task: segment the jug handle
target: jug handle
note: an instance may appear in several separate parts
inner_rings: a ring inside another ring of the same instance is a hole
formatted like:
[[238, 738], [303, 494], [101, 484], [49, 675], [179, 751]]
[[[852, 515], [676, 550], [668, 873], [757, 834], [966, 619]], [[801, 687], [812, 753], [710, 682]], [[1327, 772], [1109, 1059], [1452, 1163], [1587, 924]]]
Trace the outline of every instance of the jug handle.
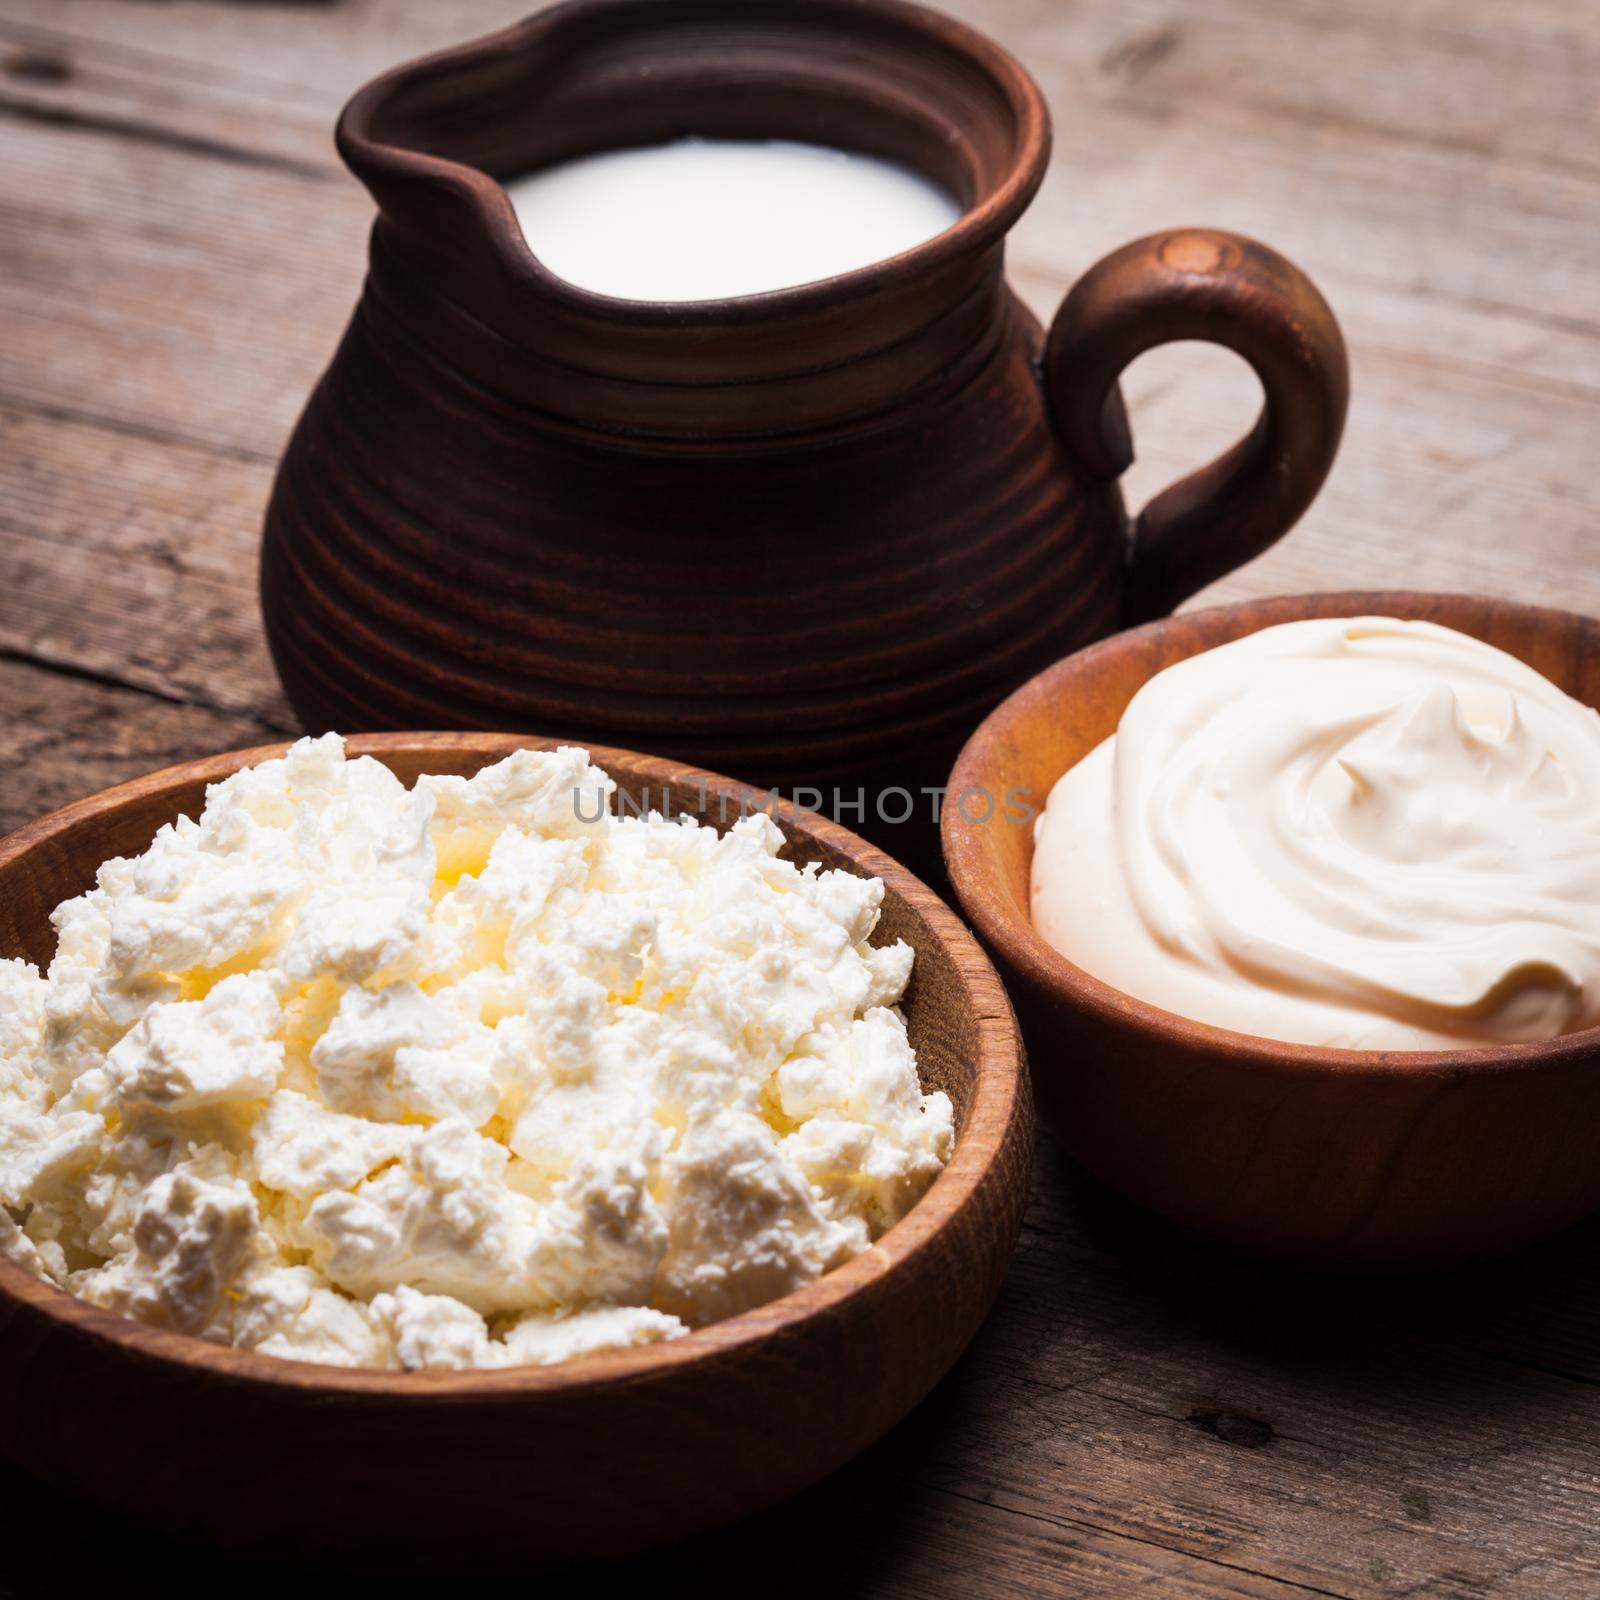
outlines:
[[1337, 450], [1348, 402], [1348, 368], [1344, 343], [1334, 315], [1308, 276], [1270, 248], [1240, 235], [1213, 230], [1183, 229], [1155, 234], [1122, 247], [1093, 266], [1069, 292], [1051, 326], [1041, 369], [1058, 435], [1079, 471], [1093, 482], [1111, 484], [1133, 461], [1133, 444], [1118, 379], [1130, 362], [1145, 351], [1176, 340], [1202, 340], [1221, 344], [1245, 358], [1260, 379], [1266, 400], [1253, 429], [1228, 452], [1158, 494], [1133, 521], [1125, 557], [1124, 626], [1163, 615], [1195, 591], [1263, 551], [1292, 527], [1321, 487]]

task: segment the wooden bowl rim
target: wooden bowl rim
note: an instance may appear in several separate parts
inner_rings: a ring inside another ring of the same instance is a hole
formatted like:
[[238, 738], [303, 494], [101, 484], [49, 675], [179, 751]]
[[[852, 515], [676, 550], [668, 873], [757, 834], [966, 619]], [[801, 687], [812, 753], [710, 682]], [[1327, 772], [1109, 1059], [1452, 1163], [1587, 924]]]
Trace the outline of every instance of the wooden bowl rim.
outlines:
[[[717, 804], [766, 806], [787, 829], [827, 845], [865, 875], [879, 877], [902, 898], [952, 965], [972, 1014], [977, 1042], [972, 1099], [949, 1161], [905, 1217], [853, 1260], [774, 1301], [660, 1344], [572, 1359], [563, 1363], [465, 1371], [347, 1368], [266, 1355], [151, 1326], [90, 1304], [13, 1263], [0, 1259], [0, 1294], [136, 1356], [205, 1371], [225, 1379], [278, 1384], [288, 1388], [458, 1403], [464, 1399], [499, 1400], [641, 1383], [676, 1369], [691, 1368], [817, 1317], [857, 1292], [911, 1267], [968, 1208], [1008, 1142], [1008, 1132], [1027, 1106], [1020, 1032], [993, 965], [969, 930], [930, 888], [877, 848], [837, 823], [742, 783], [686, 764], [599, 744], [582, 746], [602, 769], [657, 785], [688, 782]], [[180, 763], [73, 802], [0, 839], [0, 870], [83, 822], [114, 812], [129, 802], [198, 782], [211, 783], [285, 753], [291, 740]], [[516, 734], [405, 732], [348, 736], [344, 743], [350, 756], [450, 752], [493, 761], [520, 749], [553, 750], [575, 741]]]
[[368, 82], [345, 105], [337, 125], [337, 144], [354, 170], [400, 173], [458, 193], [475, 209], [506, 273], [533, 283], [554, 302], [636, 324], [667, 328], [761, 321], [906, 285], [964, 255], [979, 253], [1001, 239], [1026, 209], [1043, 180], [1052, 141], [1050, 118], [1040, 89], [1020, 62], [994, 40], [953, 16], [906, 0], [827, 0], [817, 20], [854, 13], [890, 19], [914, 33], [963, 52], [991, 75], [1018, 120], [1017, 155], [1006, 180], [931, 239], [868, 265], [822, 279], [762, 292], [691, 301], [656, 301], [614, 296], [583, 288], [554, 274], [527, 244], [502, 181], [466, 163], [384, 142], [371, 129], [386, 102], [415, 80], [486, 57], [525, 51], [579, 14], [611, 12], [624, 20], [639, 12], [634, 0], [566, 0], [484, 36], [401, 63]]
[[[1036, 932], [1029, 918], [1014, 915], [977, 843], [976, 828], [961, 823], [955, 807], [944, 807], [940, 842], [958, 903], [1002, 965], [1049, 996], [1106, 1023], [1137, 1029], [1177, 1048], [1224, 1057], [1245, 1070], [1292, 1079], [1321, 1075], [1391, 1079], [1396, 1075], [1445, 1077], [1520, 1073], [1589, 1065], [1600, 1046], [1600, 1024], [1544, 1041], [1425, 1050], [1370, 1050], [1289, 1043], [1203, 1023], [1128, 995], [1069, 961]], [[1267, 597], [1219, 605], [1156, 620], [1089, 645], [1056, 662], [1018, 688], [990, 713], [967, 740], [952, 769], [947, 793], [957, 796], [971, 789], [999, 792], [1004, 787], [991, 772], [1008, 737], [1070, 695], [1076, 679], [1086, 670], [1179, 626], [1206, 621], [1228, 625], [1225, 643], [1279, 623], [1315, 617], [1379, 615], [1407, 618], [1423, 602], [1436, 609], [1495, 607], [1552, 628], [1600, 625], [1582, 614], [1481, 595], [1413, 590], [1350, 590]]]

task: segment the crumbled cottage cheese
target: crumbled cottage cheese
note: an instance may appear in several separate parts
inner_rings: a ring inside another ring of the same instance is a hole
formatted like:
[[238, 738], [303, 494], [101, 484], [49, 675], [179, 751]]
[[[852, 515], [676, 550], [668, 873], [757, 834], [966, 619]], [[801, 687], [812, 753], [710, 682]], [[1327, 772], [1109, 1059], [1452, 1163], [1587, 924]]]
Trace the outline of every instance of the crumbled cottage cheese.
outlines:
[[862, 1251], [918, 1199], [946, 1160], [953, 1138], [949, 1099], [921, 1091], [898, 1002], [912, 967], [908, 946], [871, 947], [882, 883], [779, 860], [781, 834], [765, 815], [741, 818], [725, 836], [691, 821], [604, 815], [612, 785], [579, 750], [520, 752], [472, 777], [422, 777], [411, 792], [374, 759], [349, 760], [331, 735], [212, 787], [202, 816], [165, 827], [142, 858], [106, 862], [95, 889], [57, 909], [58, 951], [46, 978], [21, 961], [0, 961], [0, 1253], [95, 1303], [155, 1324], [279, 1356], [349, 1365], [462, 1368], [537, 1363], [666, 1339], [780, 1296]]

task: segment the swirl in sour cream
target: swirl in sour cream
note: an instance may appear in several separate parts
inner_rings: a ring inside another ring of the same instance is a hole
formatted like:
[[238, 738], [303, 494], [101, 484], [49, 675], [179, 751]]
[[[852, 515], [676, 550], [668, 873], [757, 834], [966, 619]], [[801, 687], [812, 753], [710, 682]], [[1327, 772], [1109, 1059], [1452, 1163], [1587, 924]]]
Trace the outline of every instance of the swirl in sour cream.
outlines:
[[1033, 922], [1044, 938], [1080, 967], [1126, 993], [1192, 1019], [1277, 1040], [1374, 1049], [1448, 1048], [1548, 1038], [1600, 1022], [1600, 716], [1509, 655], [1456, 631], [1428, 623], [1365, 616], [1277, 625], [1176, 664], [1151, 679], [1129, 704], [1116, 733], [1060, 778], [1037, 825], [1032, 888]]

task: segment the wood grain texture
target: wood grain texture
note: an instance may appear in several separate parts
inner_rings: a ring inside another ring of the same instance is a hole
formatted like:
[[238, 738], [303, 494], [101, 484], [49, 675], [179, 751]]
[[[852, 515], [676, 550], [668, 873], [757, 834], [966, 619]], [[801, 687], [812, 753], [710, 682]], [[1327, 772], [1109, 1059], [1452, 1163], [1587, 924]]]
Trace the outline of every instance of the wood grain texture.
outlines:
[[[1571, 1599], [1600, 1590], [1591, 1533], [1600, 1516], [1600, 1234], [1593, 1226], [1506, 1265], [1406, 1285], [1328, 1284], [1231, 1261], [1169, 1234], [1111, 1198], [1045, 1141], [1019, 1257], [975, 1348], [906, 1425], [818, 1489], [742, 1529], [624, 1574], [671, 1590], [751, 1584], [796, 1595], [1397, 1595]], [[371, 206], [335, 157], [330, 129], [344, 99], [384, 67], [516, 21], [536, 0], [344, 0], [328, 4], [0, 0], [0, 398], [17, 418], [0, 449], [0, 827], [164, 762], [271, 737], [285, 716], [254, 619], [254, 551], [276, 457], [359, 292]], [[1600, 25], [1586, 0], [966, 0], [951, 8], [1016, 53], [1042, 85], [1058, 128], [1050, 174], [1008, 245], [1008, 278], [1042, 320], [1091, 263], [1129, 239], [1178, 224], [1211, 225], [1270, 240], [1316, 279], [1343, 323], [1355, 378], [1347, 434], [1328, 484], [1294, 533], [1195, 603], [1359, 585], [1470, 590], [1600, 614], [1599, 323], [1593, 289]], [[1234, 441], [1260, 405], [1257, 382], [1232, 356], [1175, 345], [1137, 360], [1123, 381], [1139, 456], [1124, 480], [1131, 508]], [[0, 1486], [0, 1593], [100, 1597], [145, 1560], [169, 1573], [216, 1570], [208, 1553], [111, 1524], [90, 1539], [74, 1504], [9, 1472]], [[345, 1592], [348, 1581], [232, 1565], [229, 1588]], [[324, 168], [316, 178], [261, 156]]]
[[[904, 1219], [855, 1260], [792, 1294], [664, 1345], [539, 1368], [398, 1374], [279, 1361], [113, 1316], [0, 1261], [0, 1451], [81, 1498], [172, 1532], [198, 1533], [233, 1551], [409, 1569], [540, 1565], [627, 1554], [735, 1520], [812, 1483], [878, 1437], [923, 1397], [969, 1341], [999, 1289], [1020, 1225], [1033, 1133], [1016, 1021], [996, 974], [968, 931], [926, 887], [865, 842], [825, 819], [772, 806], [792, 859], [882, 878], [886, 888], [878, 936], [907, 940], [917, 957], [904, 1011], [924, 1086], [951, 1095], [958, 1133], [948, 1165]], [[47, 962], [54, 943], [49, 911], [89, 887], [102, 860], [139, 853], [162, 824], [199, 811], [208, 784], [283, 752], [282, 745], [181, 764], [73, 804], [0, 841], [0, 953]], [[596, 746], [592, 755], [633, 803], [726, 826], [770, 798], [692, 768]], [[433, 734], [352, 739], [349, 753], [375, 755], [408, 784], [423, 772], [469, 774], [517, 749], [554, 747], [514, 736]], [[299, 1468], [308, 1459], [342, 1484], [340, 1516], [306, 1490]], [[160, 1461], [147, 1459], [146, 1440], [161, 1435]]]
[[[947, 806], [941, 823], [946, 863], [960, 904], [1001, 965], [1024, 1024], [1041, 1112], [1059, 1139], [1097, 1175], [1142, 1205], [1212, 1242], [1296, 1263], [1347, 1271], [1432, 1269], [1488, 1259], [1529, 1245], [1600, 1211], [1600, 1026], [1535, 1044], [1401, 1052], [1315, 1048], [1252, 1037], [1193, 1021], [1122, 993], [1065, 959], [1034, 930], [1029, 909], [1034, 836], [995, 802]], [[1139, 688], [1166, 667], [1269, 626], [1311, 618], [1372, 614], [1435, 622], [1477, 637], [1529, 664], [1582, 703], [1600, 708], [1600, 621], [1505, 600], [1400, 591], [1283, 597], [1210, 608], [1124, 632], [1049, 668], [1002, 703], [974, 732], [950, 777], [952, 794], [1010, 798], [1036, 816], [1059, 778], [1112, 734]]]
[[86, 792], [189, 757], [201, 746], [232, 747], [273, 736], [273, 729], [255, 720], [123, 688], [94, 667], [70, 664], [44, 668], [7, 651], [0, 656], [0, 833], [9, 833], [48, 811], [81, 798]]

